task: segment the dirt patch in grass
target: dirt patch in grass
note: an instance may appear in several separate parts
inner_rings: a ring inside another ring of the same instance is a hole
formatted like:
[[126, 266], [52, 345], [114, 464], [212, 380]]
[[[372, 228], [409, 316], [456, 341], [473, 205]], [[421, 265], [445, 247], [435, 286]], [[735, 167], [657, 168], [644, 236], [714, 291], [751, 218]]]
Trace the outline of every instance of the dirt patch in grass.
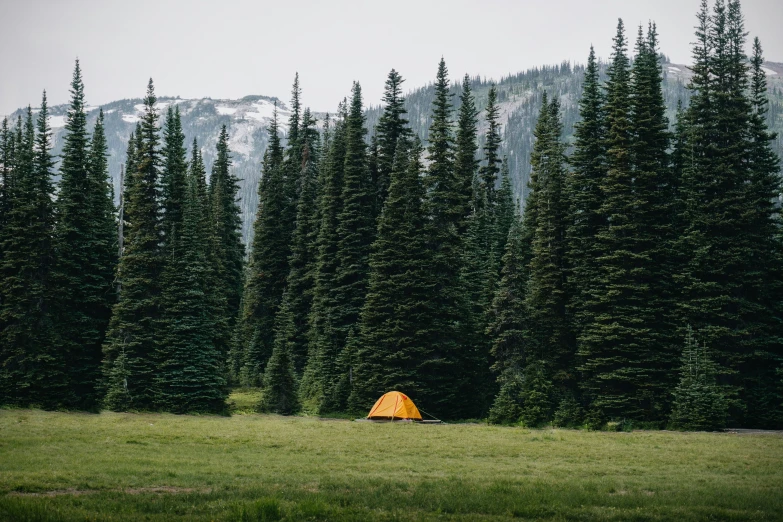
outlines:
[[72, 488], [33, 492], [14, 491], [7, 494], [8, 496], [19, 497], [54, 497], [68, 495], [77, 496], [107, 492], [116, 492], [125, 494], [136, 495], [152, 493], [155, 494], [178, 494], [197, 493], [201, 494], [212, 493], [211, 489], [183, 487], [163, 486], [154, 486], [152, 487], [128, 488], [104, 489], [93, 489], [83, 490]]
[[46, 491], [31, 492], [15, 491], [7, 493], [7, 496], [16, 497], [53, 497], [65, 495], [80, 496], [80, 495], [96, 493], [100, 490], [79, 490], [75, 488], [68, 488], [66, 489], [62, 489]]

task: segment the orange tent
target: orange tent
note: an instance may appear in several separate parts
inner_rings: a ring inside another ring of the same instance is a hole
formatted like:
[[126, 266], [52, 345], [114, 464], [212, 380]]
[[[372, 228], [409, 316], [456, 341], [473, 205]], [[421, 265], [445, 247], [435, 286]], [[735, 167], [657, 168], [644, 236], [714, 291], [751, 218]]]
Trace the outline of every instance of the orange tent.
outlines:
[[401, 419], [422, 421], [421, 414], [411, 399], [405, 395], [397, 391], [393, 391], [385, 394], [379, 398], [367, 416], [368, 419], [374, 419], [378, 420], [383, 419], [390, 420]]

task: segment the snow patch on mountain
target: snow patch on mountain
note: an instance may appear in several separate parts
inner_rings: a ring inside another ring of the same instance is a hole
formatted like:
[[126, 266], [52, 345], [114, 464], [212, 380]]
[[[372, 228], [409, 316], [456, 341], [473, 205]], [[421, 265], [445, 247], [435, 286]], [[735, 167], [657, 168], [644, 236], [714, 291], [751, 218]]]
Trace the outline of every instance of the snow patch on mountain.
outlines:
[[221, 106], [216, 106], [216, 109], [219, 115], [232, 115], [236, 113], [238, 109], [236, 108]]
[[49, 119], [49, 124], [52, 129], [61, 128], [65, 126], [65, 116], [63, 115], [61, 116], [50, 116]]
[[229, 148], [233, 154], [240, 154], [246, 157], [250, 156], [254, 149], [255, 144], [254, 133], [255, 130], [252, 124], [239, 124], [237, 125], [232, 125], [229, 132]]

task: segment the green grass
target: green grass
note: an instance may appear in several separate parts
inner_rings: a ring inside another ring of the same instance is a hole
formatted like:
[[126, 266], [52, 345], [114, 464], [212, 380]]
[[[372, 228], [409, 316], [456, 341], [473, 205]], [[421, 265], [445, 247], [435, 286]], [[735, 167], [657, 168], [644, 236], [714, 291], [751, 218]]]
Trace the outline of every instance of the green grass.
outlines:
[[99, 415], [10, 409], [0, 410], [0, 520], [27, 521], [82, 520], [137, 521], [201, 520], [236, 521], [279, 520], [486, 520], [527, 519], [572, 520], [783, 520], [783, 437], [775, 435], [747, 435], [657, 432], [617, 433], [459, 425], [380, 424], [247, 414], [230, 417], [103, 413]]
[[228, 400], [229, 411], [233, 414], [247, 414], [257, 412], [261, 397], [261, 391], [257, 388], [240, 388], [233, 390]]

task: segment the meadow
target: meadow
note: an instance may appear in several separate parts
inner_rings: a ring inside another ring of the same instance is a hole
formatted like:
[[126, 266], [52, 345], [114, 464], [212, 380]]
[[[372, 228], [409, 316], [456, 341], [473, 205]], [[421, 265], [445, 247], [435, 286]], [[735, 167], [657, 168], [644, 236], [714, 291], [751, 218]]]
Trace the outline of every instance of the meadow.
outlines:
[[783, 520], [783, 436], [766, 434], [688, 433], [656, 431], [612, 432], [496, 427], [479, 424], [418, 425], [407, 423], [374, 423], [251, 414], [254, 394], [249, 392], [234, 395], [232, 417], [118, 413], [85, 414], [19, 409], [0, 409], [0, 520], [16, 521], [105, 520], [117, 521], [422, 520]]

